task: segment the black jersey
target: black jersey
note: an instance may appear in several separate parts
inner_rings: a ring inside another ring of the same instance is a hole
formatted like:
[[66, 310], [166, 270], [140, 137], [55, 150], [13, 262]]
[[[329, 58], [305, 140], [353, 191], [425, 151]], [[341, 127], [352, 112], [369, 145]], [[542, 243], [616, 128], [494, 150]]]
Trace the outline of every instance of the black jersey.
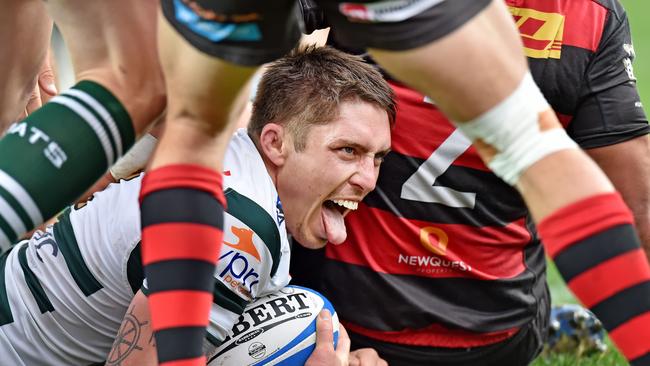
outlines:
[[[524, 204], [516, 191], [489, 172], [469, 143], [425, 96], [394, 83], [398, 101], [397, 121], [393, 133], [392, 150], [382, 167], [377, 187], [346, 220], [349, 235], [346, 244], [326, 247], [324, 258], [297, 248], [292, 258], [294, 278], [320, 290], [333, 302], [341, 319], [349, 331], [391, 343], [440, 347], [469, 347], [491, 344], [509, 337], [548, 306], [544, 253]], [[507, 0], [507, 4], [521, 33], [533, 76], [570, 135], [585, 149], [615, 144], [649, 133], [649, 127], [637, 92], [631, 63], [634, 57], [627, 16], [617, 1], [568, 0]], [[314, 267], [323, 269], [316, 279]], [[313, 260], [323, 261], [315, 267]]]

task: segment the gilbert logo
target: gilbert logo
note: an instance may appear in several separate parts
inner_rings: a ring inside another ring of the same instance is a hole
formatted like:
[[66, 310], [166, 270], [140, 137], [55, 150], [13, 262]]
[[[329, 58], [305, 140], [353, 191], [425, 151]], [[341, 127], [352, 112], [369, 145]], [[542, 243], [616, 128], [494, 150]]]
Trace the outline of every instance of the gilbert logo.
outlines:
[[561, 49], [563, 38], [565, 19], [564, 15], [556, 13], [547, 13], [527, 8], [519, 8], [509, 6], [508, 8], [513, 16], [522, 38], [523, 43], [526, 56], [533, 58], [549, 58], [560, 59], [561, 55]]
[[260, 256], [253, 242], [253, 231], [249, 229], [242, 228], [231, 226], [231, 231], [238, 239], [238, 243], [230, 243], [224, 240], [224, 244], [230, 247], [249, 254], [255, 258], [260, 261]]
[[428, 250], [433, 253], [440, 256], [445, 256], [448, 243], [448, 237], [446, 233], [441, 229], [428, 226], [430, 227], [423, 227], [420, 231], [420, 241], [423, 246]]

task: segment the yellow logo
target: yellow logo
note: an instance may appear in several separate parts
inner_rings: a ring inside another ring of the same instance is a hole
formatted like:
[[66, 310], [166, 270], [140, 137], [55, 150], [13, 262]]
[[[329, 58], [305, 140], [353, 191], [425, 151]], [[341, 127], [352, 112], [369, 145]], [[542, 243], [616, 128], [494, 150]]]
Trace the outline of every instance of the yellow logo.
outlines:
[[561, 55], [561, 49], [563, 38], [565, 19], [564, 15], [556, 13], [547, 13], [527, 8], [509, 7], [510, 12], [513, 16], [522, 38], [523, 43], [526, 56], [533, 58], [550, 58], [559, 59]]
[[[420, 240], [422, 245], [428, 250], [436, 255], [445, 256], [448, 243], [448, 237], [446, 233], [442, 230], [438, 228], [428, 226], [430, 227], [425, 227], [420, 230]], [[430, 240], [433, 238], [435, 240]]]

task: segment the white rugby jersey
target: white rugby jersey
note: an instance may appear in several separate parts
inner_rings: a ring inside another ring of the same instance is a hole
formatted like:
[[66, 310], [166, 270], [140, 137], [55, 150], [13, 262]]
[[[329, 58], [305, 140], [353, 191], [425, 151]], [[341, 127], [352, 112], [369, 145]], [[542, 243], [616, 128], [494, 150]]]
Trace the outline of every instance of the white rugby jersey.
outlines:
[[[85, 204], [69, 209], [59, 217], [59, 221], [44, 232], [36, 232], [30, 240], [21, 242], [0, 258], [0, 325], [0, 365], [87, 365], [105, 360], [133, 295], [141, 287], [143, 278], [140, 256], [140, 217], [138, 200], [141, 176], [111, 185]], [[289, 245], [280, 202], [275, 188], [253, 143], [244, 130], [238, 130], [232, 139], [224, 161], [224, 190], [228, 208], [224, 218], [224, 242], [215, 274], [215, 296], [206, 343], [208, 352], [222, 341], [247, 304], [255, 298], [277, 291], [289, 283]]]

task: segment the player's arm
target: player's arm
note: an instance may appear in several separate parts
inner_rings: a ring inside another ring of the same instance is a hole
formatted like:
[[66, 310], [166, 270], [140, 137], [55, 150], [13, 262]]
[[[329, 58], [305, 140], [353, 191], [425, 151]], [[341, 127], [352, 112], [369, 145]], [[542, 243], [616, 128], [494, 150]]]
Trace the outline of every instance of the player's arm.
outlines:
[[146, 296], [142, 291], [138, 291], [134, 297], [126, 313], [106, 362], [106, 366], [137, 366], [158, 365], [157, 360], [156, 347], [151, 326], [150, 315]]
[[647, 257], [650, 258], [650, 141], [647, 135], [642, 135], [631, 140], [618, 144], [585, 150], [588, 154], [601, 168], [608, 176], [616, 188], [621, 194], [625, 202], [633, 214], [637, 231]]
[[584, 85], [581, 90], [579, 103], [568, 130], [573, 136], [608, 176], [634, 215], [636, 227], [646, 254], [650, 256], [650, 144], [648, 140], [649, 127], [636, 86], [632, 65], [634, 58], [634, 53], [628, 20], [621, 6], [613, 10], [613, 15], [607, 23], [599, 46], [585, 75]]

